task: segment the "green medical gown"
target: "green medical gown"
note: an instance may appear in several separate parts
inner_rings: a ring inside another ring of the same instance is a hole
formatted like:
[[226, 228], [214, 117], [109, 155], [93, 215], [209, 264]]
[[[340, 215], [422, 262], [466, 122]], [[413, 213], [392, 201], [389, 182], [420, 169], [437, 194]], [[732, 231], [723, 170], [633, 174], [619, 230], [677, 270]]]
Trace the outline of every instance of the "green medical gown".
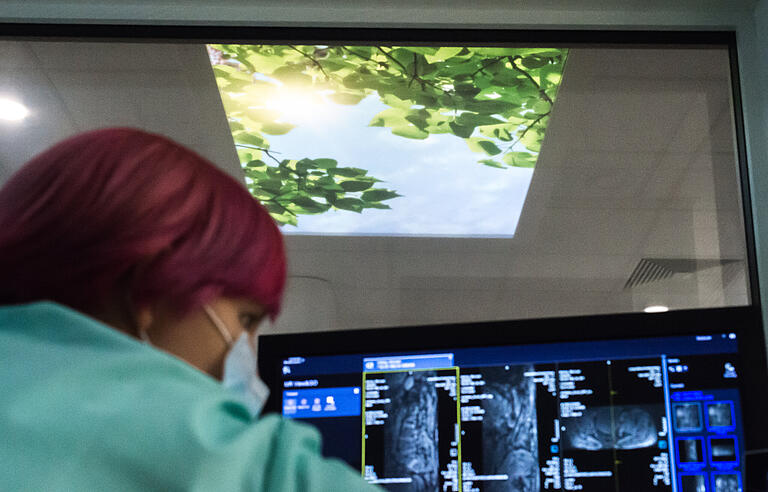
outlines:
[[311, 427], [270, 415], [251, 422], [245, 407], [215, 380], [179, 360], [84, 315], [52, 302], [0, 307], [0, 490], [71, 491], [189, 490], [194, 491], [374, 491], [380, 489], [366, 483], [357, 472], [341, 462], [321, 457], [319, 434]]

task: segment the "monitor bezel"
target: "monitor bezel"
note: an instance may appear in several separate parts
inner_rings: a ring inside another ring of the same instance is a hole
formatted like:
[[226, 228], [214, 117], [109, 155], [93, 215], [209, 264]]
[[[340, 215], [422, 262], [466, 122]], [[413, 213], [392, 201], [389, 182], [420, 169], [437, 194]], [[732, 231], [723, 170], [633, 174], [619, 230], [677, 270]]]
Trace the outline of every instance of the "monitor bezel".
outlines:
[[738, 385], [741, 397], [746, 451], [764, 449], [768, 444], [768, 434], [764, 431], [761, 420], [768, 414], [768, 392], [749, 388], [768, 388], [768, 372], [766, 368], [765, 345], [760, 310], [752, 306], [733, 307], [672, 311], [664, 313], [633, 313], [444, 324], [304, 333], [262, 335], [259, 339], [258, 359], [261, 378], [273, 389], [265, 408], [266, 413], [281, 412], [282, 362], [287, 358], [297, 356], [305, 357], [331, 355], [400, 353], [411, 351], [436, 350], [458, 348], [632, 339], [666, 336], [699, 335], [727, 332], [737, 334], [741, 372]]

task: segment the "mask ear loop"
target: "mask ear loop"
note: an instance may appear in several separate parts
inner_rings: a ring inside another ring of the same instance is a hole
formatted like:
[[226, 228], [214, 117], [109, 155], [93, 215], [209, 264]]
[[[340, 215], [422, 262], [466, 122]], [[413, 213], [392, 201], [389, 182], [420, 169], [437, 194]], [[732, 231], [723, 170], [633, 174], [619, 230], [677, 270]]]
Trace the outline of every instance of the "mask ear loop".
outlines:
[[228, 347], [230, 348], [234, 345], [234, 341], [231, 335], [226, 328], [225, 324], [210, 306], [206, 304], [202, 306], [204, 310], [211, 321], [216, 327], [225, 341]]
[[151, 345], [151, 341], [146, 331], [147, 330], [139, 330], [139, 337], [142, 341], [143, 342], [149, 345]]

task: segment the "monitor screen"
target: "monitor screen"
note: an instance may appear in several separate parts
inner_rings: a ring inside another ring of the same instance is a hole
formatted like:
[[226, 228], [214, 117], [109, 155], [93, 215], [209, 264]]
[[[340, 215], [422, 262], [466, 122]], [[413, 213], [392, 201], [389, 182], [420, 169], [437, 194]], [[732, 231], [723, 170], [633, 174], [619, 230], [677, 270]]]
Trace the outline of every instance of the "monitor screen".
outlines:
[[359, 470], [366, 480], [394, 491], [444, 490], [449, 491], [636, 490], [697, 492], [742, 490], [744, 441], [740, 379], [745, 369], [741, 364], [738, 332], [726, 328], [718, 331], [660, 336], [605, 337], [599, 339], [468, 346], [464, 343], [432, 350], [375, 350], [330, 355], [314, 350], [297, 351], [271, 363], [279, 366], [277, 381], [270, 381], [276, 398], [273, 402], [284, 416], [313, 424], [324, 435], [324, 454], [340, 458]]

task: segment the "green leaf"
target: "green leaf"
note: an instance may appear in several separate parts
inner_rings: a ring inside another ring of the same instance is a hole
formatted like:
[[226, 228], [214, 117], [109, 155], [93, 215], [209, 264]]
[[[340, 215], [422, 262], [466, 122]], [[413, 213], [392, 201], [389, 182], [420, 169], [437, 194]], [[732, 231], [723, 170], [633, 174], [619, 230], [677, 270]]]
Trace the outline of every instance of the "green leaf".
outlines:
[[526, 68], [531, 69], [535, 69], [543, 67], [547, 64], [547, 59], [533, 55], [531, 56], [527, 56], [522, 59], [521, 64]]
[[360, 213], [364, 207], [364, 203], [360, 199], [352, 198], [343, 198], [334, 201], [333, 206], [339, 209], [352, 211]]
[[265, 142], [264, 138], [257, 134], [244, 132], [243, 133], [239, 133], [235, 140], [238, 143], [264, 148], [268, 147]]
[[462, 47], [441, 47], [433, 54], [425, 54], [425, 58], [427, 62], [432, 63], [443, 61], [448, 59], [460, 53], [464, 48]]
[[332, 101], [338, 104], [347, 105], [356, 105], [366, 97], [366, 94], [362, 93], [342, 92], [337, 92], [329, 96]]
[[436, 53], [440, 49], [433, 47], [408, 47], [407, 49], [414, 53], [416, 53], [424, 55], [431, 55]]
[[540, 114], [544, 114], [548, 113], [551, 109], [551, 106], [549, 102], [545, 100], [541, 100], [534, 104], [532, 108], [536, 113]]
[[504, 155], [502, 159], [506, 164], [517, 167], [534, 167], [537, 161], [538, 157], [537, 155], [527, 152], [509, 152]]
[[389, 205], [376, 202], [372, 203], [367, 202], [364, 204], [364, 208], [385, 209], [392, 209]]
[[412, 124], [408, 124], [410, 125], [397, 126], [391, 129], [393, 134], [399, 136], [412, 139], [426, 139], [429, 135], [429, 133], [423, 130]]
[[489, 155], [496, 155], [502, 152], [492, 141], [484, 139], [478, 138], [470, 138], [466, 140], [469, 147], [473, 152], [483, 152]]
[[280, 193], [281, 188], [283, 183], [280, 180], [270, 179], [268, 180], [262, 180], [255, 183], [255, 187], [259, 188], [270, 193], [275, 194]]
[[355, 72], [343, 78], [342, 82], [345, 87], [351, 89], [362, 89], [366, 88], [366, 84], [365, 80], [359, 73]]
[[319, 209], [325, 211], [328, 207], [323, 203], [318, 202], [308, 197], [304, 196], [301, 196], [294, 199], [293, 202], [303, 208], [311, 210], [314, 209]]
[[332, 176], [340, 176], [353, 178], [367, 174], [367, 171], [363, 169], [351, 167], [337, 167], [328, 169], [328, 174]]
[[314, 161], [307, 158], [299, 160], [296, 164], [296, 171], [300, 174], [307, 174], [308, 169], [316, 169], [317, 167]]
[[335, 191], [344, 192], [344, 189], [329, 176], [318, 179], [315, 183], [323, 189], [323, 190], [337, 192]]
[[491, 167], [505, 169], [505, 166], [498, 162], [491, 159], [484, 159], [484, 160], [477, 161], [489, 167]]
[[537, 132], [532, 131], [528, 131], [525, 136], [520, 139], [520, 143], [522, 143], [526, 148], [530, 150], [539, 149], [542, 138]]
[[489, 48], [482, 47], [484, 48], [473, 48], [476, 54], [480, 55], [489, 56], [514, 56], [516, 53], [516, 49], [512, 48], [495, 48], [487, 47]]
[[382, 126], [391, 127], [404, 125], [408, 124], [405, 118], [408, 114], [408, 109], [402, 108], [388, 108], [375, 115], [369, 124], [369, 126]]
[[252, 52], [244, 57], [242, 61], [249, 63], [254, 69], [257, 72], [265, 74], [270, 74], [285, 63], [281, 57], [270, 56], [266, 56], [256, 52]]
[[474, 127], [470, 126], [463, 126], [459, 124], [454, 122], [450, 122], [449, 126], [454, 135], [463, 138], [469, 138], [474, 131]]
[[290, 225], [297, 226], [298, 222], [297, 217], [293, 214], [287, 212], [283, 214], [270, 214], [275, 221], [282, 225]]
[[274, 122], [267, 122], [262, 125], [262, 131], [267, 134], [272, 135], [282, 135], [287, 133], [296, 126], [288, 123], [279, 123], [272, 121]]
[[417, 109], [419, 110], [411, 111], [405, 118], [407, 121], [423, 131], [427, 131], [425, 129], [428, 125], [427, 120], [430, 116], [430, 112], [425, 109]]
[[314, 161], [317, 167], [321, 169], [326, 169], [335, 168], [338, 164], [336, 160], [327, 158], [317, 158], [319, 159], [314, 159]]
[[386, 93], [380, 96], [380, 100], [385, 104], [393, 108], [403, 109], [408, 110], [413, 106], [413, 101], [407, 99], [403, 100], [392, 94], [386, 94]]
[[402, 196], [391, 190], [377, 189], [367, 191], [362, 194], [362, 199], [367, 202], [378, 202]]
[[266, 167], [266, 163], [259, 159], [255, 159], [257, 160], [252, 160], [243, 165], [244, 168], [253, 169], [259, 169], [264, 168]]
[[272, 76], [287, 84], [294, 86], [306, 86], [311, 85], [312, 81], [311, 77], [303, 72], [305, 67], [303, 65], [296, 64], [292, 65], [286, 65], [278, 68], [272, 72]]
[[374, 184], [373, 182], [359, 181], [353, 181], [346, 181], [339, 183], [342, 189], [347, 192], [357, 192], [365, 190], [371, 188]]
[[234, 67], [227, 65], [217, 65], [212, 68], [216, 77], [220, 77], [226, 80], [239, 80], [247, 82], [251, 82], [253, 79], [251, 75], [247, 72], [241, 71]]
[[249, 149], [240, 147], [236, 149], [236, 151], [239, 159], [241, 163], [250, 161], [254, 159], [254, 154], [259, 155], [262, 153], [256, 149], [256, 151]]
[[264, 202], [263, 204], [268, 211], [272, 214], [280, 215], [286, 213], [287, 209], [279, 204], [274, 202], [268, 201], [270, 202]]
[[483, 115], [475, 113], [467, 112], [458, 116], [457, 123], [463, 126], [472, 126], [472, 127], [488, 125], [496, 125], [505, 123], [506, 122], [488, 115]]

